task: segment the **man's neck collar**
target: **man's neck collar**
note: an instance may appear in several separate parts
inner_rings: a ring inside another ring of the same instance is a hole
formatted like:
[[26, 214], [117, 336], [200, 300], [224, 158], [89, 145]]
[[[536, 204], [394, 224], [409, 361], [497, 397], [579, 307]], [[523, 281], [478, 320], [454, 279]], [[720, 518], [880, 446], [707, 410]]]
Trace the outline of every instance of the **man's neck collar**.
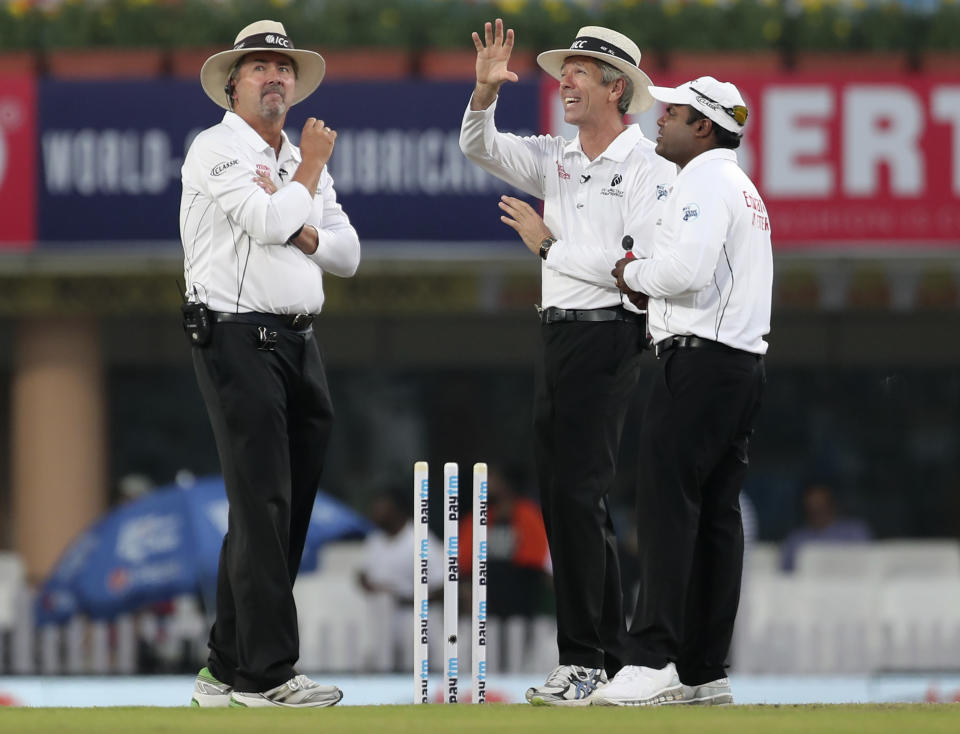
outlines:
[[590, 160], [594, 160], [604, 152], [627, 128], [622, 119], [620, 118], [615, 121], [611, 121], [597, 125], [580, 126], [579, 133], [580, 147]]
[[283, 132], [283, 124], [285, 117], [274, 122], [266, 123], [260, 119], [251, 120], [241, 116], [236, 113], [232, 113], [241, 121], [262, 141], [263, 145], [271, 147], [278, 156], [285, 139]]

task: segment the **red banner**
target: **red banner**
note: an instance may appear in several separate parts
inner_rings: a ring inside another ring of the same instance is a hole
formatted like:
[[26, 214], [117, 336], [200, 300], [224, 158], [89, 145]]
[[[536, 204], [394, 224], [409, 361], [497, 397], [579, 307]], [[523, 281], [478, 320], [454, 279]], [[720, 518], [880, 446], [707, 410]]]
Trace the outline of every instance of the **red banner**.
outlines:
[[[845, 72], [725, 74], [722, 68], [703, 69], [723, 81], [734, 81], [746, 99], [750, 111], [744, 141], [738, 152], [740, 161], [760, 189], [770, 213], [775, 246], [780, 250], [823, 247], [920, 249], [960, 247], [960, 80], [954, 75]], [[562, 112], [555, 100], [556, 81], [545, 81], [545, 95], [555, 101], [547, 106], [546, 129], [562, 130]], [[637, 118], [648, 137], [656, 138], [656, 120], [663, 108], [661, 104]], [[656, 84], [672, 87], [689, 79], [657, 74]]]
[[36, 234], [36, 96], [34, 79], [26, 77], [0, 77], [0, 213], [0, 250], [32, 249]]

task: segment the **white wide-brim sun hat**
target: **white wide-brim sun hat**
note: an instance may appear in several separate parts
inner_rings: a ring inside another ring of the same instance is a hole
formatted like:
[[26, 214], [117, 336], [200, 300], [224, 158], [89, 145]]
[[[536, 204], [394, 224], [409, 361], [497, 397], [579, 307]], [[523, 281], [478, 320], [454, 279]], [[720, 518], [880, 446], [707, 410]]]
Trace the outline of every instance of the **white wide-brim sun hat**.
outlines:
[[688, 105], [701, 112], [714, 122], [730, 132], [741, 136], [749, 114], [744, 99], [736, 86], [728, 82], [721, 82], [711, 76], [703, 76], [674, 88], [650, 86], [649, 91], [653, 98], [668, 104], [679, 104]]
[[639, 67], [641, 53], [637, 45], [624, 35], [609, 29], [597, 26], [586, 26], [579, 30], [576, 38], [568, 49], [546, 51], [538, 55], [537, 61], [541, 68], [559, 81], [561, 68], [565, 59], [574, 56], [583, 56], [601, 60], [624, 72], [634, 83], [634, 95], [627, 112], [633, 114], [644, 112], [654, 105], [654, 100], [646, 89], [653, 83], [650, 79]]
[[214, 54], [205, 61], [200, 73], [201, 85], [208, 96], [220, 107], [230, 110], [225, 88], [231, 70], [238, 59], [254, 51], [268, 51], [280, 53], [290, 57], [295, 63], [297, 74], [294, 97], [290, 105], [300, 102], [314, 92], [321, 82], [325, 73], [325, 61], [321, 55], [310, 50], [295, 49], [282, 24], [271, 20], [261, 20], [250, 24], [237, 35], [233, 49]]

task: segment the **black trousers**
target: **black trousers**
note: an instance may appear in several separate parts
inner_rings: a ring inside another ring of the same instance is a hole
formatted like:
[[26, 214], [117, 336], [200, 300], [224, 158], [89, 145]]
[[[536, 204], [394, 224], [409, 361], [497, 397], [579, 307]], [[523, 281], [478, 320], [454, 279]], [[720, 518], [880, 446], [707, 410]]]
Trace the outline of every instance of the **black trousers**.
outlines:
[[612, 321], [608, 322], [562, 322], [542, 326], [542, 359], [538, 366], [534, 410], [535, 456], [538, 472], [541, 504], [552, 561], [557, 613], [559, 663], [605, 668], [612, 675], [621, 667], [625, 629], [617, 543], [606, 498], [615, 481], [618, 451], [625, 415], [638, 382], [644, 334], [643, 322]]
[[229, 504], [228, 530], [221, 549], [217, 588], [216, 619], [210, 634], [208, 666], [215, 677], [241, 691], [265, 691], [295, 676], [293, 666], [300, 655], [297, 616], [292, 587], [298, 571], [325, 456], [333, 415], [323, 364], [312, 331], [301, 332], [279, 329], [275, 351], [259, 351], [257, 325], [238, 323], [218, 323], [209, 346], [193, 349], [194, 367], [215, 436]]
[[627, 659], [629, 664], [658, 668], [675, 661], [681, 682], [695, 686], [724, 676], [738, 604], [743, 557], [743, 533], [738, 499], [748, 467], [748, 442], [761, 401], [766, 376], [762, 357], [734, 351], [676, 348], [660, 355], [660, 366], [644, 415], [639, 448], [637, 515], [641, 580], [638, 601], [629, 630]]

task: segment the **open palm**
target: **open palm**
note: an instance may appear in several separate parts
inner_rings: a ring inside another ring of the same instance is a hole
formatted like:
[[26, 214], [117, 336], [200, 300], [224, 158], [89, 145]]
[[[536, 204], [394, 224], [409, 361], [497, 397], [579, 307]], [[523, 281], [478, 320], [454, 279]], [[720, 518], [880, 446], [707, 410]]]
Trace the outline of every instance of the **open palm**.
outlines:
[[508, 64], [514, 45], [514, 32], [511, 28], [504, 33], [503, 19], [496, 19], [495, 26], [488, 21], [484, 26], [484, 38], [483, 43], [478, 33], [474, 32], [472, 36], [477, 52], [476, 70], [477, 84], [490, 85], [498, 87], [506, 82], [517, 82], [518, 78], [517, 74], [508, 69]]

